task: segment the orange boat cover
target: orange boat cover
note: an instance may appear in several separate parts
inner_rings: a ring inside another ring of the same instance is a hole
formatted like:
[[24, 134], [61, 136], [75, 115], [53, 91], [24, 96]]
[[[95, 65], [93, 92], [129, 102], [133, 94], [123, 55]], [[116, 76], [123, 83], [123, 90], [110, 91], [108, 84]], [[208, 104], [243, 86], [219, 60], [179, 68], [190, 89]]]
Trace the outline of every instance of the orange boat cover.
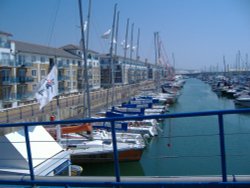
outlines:
[[92, 127], [90, 123], [84, 123], [86, 124], [79, 125], [75, 125], [71, 126], [61, 127], [61, 132], [62, 134], [73, 133], [86, 131], [87, 132], [92, 132]]

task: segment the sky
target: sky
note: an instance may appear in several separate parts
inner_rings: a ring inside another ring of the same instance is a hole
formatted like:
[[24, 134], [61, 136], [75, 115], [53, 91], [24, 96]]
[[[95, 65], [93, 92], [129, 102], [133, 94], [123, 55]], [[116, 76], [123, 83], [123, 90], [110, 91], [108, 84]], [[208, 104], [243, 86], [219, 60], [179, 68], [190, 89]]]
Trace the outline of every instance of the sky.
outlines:
[[[154, 32], [159, 32], [160, 39], [164, 47], [163, 54], [168, 58], [168, 62], [177, 69], [202, 70], [207, 70], [216, 67], [223, 70], [223, 56], [225, 56], [226, 64], [232, 67], [236, 65], [236, 55], [240, 50], [242, 64], [248, 63], [250, 66], [250, 61], [247, 54], [250, 54], [250, 0], [92, 0], [90, 26], [89, 48], [101, 53], [108, 53], [110, 46], [110, 40], [101, 39], [101, 35], [106, 31], [112, 27], [114, 6], [117, 2], [117, 9], [120, 13], [118, 40], [118, 44], [125, 39], [126, 22], [129, 17], [130, 23], [134, 23], [134, 32], [133, 36], [135, 45], [137, 38], [137, 31], [140, 27], [140, 38], [139, 55], [142, 60], [148, 59], [150, 63], [155, 63]], [[44, 45], [52, 47], [60, 47], [69, 44], [79, 44], [80, 38], [78, 0], [0, 0], [0, 30], [13, 34], [12, 39], [31, 43]], [[82, 0], [83, 19], [87, 21], [88, 0]], [[123, 56], [124, 53], [122, 47], [118, 45], [118, 55]], [[129, 32], [129, 40], [130, 42], [131, 29]], [[172, 59], [174, 54], [175, 63]]]

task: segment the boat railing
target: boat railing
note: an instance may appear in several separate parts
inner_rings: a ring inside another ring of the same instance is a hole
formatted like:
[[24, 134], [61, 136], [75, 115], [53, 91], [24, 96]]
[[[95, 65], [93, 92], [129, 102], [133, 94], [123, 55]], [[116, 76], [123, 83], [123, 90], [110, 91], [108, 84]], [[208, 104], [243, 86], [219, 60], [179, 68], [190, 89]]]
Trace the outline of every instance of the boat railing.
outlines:
[[[224, 121], [224, 116], [230, 114], [245, 114], [250, 113], [250, 109], [221, 110], [197, 112], [175, 113], [170, 113], [159, 115], [135, 116], [104, 118], [94, 118], [71, 120], [56, 121], [36, 122], [25, 122], [6, 124], [0, 124], [0, 128], [19, 127], [24, 127], [25, 140], [29, 166], [29, 175], [21, 176], [0, 176], [0, 185], [10, 185], [55, 186], [63, 186], [67, 187], [72, 186], [82, 186], [115, 187], [124, 186], [128, 187], [143, 186], [165, 187], [166, 186], [176, 186], [180, 185], [184, 187], [186, 186], [199, 186], [203, 185], [207, 187], [223, 187], [242, 186], [246, 187], [250, 186], [250, 175], [242, 176], [232, 176], [227, 174], [227, 168], [225, 146]], [[140, 121], [146, 119], [170, 119], [177, 118], [198, 117], [202, 117], [204, 116], [216, 116], [217, 118], [219, 134], [220, 162], [221, 176], [216, 176], [204, 177], [200, 176], [196, 177], [186, 177], [178, 178], [168, 177], [161, 178], [161, 176], [157, 177], [124, 177], [120, 175], [120, 170], [119, 159], [116, 141], [116, 135], [115, 122], [134, 120]], [[87, 177], [82, 176], [78, 177], [47, 177], [35, 176], [32, 160], [32, 154], [29, 133], [29, 127], [42, 125], [45, 126], [71, 124], [93, 123], [96, 122], [111, 122], [112, 141], [113, 143], [114, 167], [115, 176], [107, 178]]]

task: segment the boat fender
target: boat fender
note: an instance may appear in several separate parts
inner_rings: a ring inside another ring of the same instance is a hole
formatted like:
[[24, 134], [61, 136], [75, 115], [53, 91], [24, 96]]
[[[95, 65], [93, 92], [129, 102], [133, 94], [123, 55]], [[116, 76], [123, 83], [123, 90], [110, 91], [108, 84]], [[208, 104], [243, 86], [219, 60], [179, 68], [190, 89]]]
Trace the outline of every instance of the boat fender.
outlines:
[[150, 144], [149, 143], [148, 141], [150, 137], [148, 134], [144, 134], [143, 137], [143, 139], [146, 145]]

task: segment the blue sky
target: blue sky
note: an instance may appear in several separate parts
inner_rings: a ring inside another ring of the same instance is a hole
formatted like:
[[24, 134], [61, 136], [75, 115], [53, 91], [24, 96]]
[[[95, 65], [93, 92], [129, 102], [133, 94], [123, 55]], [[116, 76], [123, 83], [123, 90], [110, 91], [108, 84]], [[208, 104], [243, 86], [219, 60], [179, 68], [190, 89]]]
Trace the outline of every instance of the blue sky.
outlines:
[[[101, 35], [112, 26], [113, 9], [116, 2], [120, 11], [119, 44], [125, 37], [125, 30], [127, 17], [135, 24], [134, 31], [134, 41], [136, 41], [137, 29], [140, 28], [141, 32], [139, 53], [142, 59], [148, 58], [154, 64], [154, 50], [153, 33], [158, 31], [168, 57], [172, 64], [172, 52], [175, 56], [176, 68], [191, 69], [208, 69], [212, 66], [219, 66], [222, 70], [223, 64], [222, 58], [225, 54], [227, 64], [231, 66], [235, 65], [236, 53], [240, 50], [242, 56], [242, 60], [246, 60], [246, 54], [250, 54], [250, 0], [92, 0], [92, 13], [90, 27], [90, 48], [102, 53], [107, 53], [109, 48], [109, 41], [100, 38]], [[0, 30], [12, 33], [13, 39], [23, 41], [55, 47], [59, 47], [68, 44], [78, 44], [80, 39], [78, 1], [76, 0], [0, 0]], [[82, 0], [84, 17], [86, 19], [88, 0]], [[119, 51], [119, 55], [124, 55], [120, 46]]]

